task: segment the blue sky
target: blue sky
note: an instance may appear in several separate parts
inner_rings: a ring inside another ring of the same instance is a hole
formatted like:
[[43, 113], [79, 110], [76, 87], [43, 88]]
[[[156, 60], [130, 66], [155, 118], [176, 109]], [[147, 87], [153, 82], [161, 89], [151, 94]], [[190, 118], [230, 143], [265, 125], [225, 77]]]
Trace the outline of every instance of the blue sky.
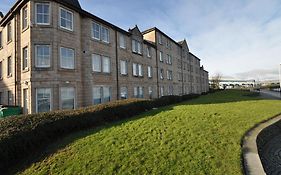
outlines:
[[[124, 0], [120, 1], [110, 0], [80, 0], [81, 6], [86, 10], [126, 30], [133, 27], [137, 24], [141, 30], [156, 26], [164, 32], [176, 40], [187, 39], [189, 45], [190, 51], [202, 59], [202, 63], [206, 69], [210, 71], [210, 76], [220, 71], [226, 78], [251, 79], [278, 79], [279, 65], [281, 62], [281, 0], [215, 0], [147, 0]], [[0, 10], [6, 13], [16, 0], [1, 0]]]

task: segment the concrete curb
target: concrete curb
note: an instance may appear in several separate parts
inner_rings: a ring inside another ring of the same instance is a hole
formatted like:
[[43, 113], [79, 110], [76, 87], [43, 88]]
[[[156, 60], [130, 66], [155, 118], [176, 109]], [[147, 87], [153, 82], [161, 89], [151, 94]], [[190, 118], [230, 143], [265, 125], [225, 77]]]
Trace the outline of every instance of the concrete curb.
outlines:
[[244, 173], [247, 175], [263, 175], [267, 174], [265, 172], [258, 153], [257, 140], [258, 135], [262, 132], [261, 131], [275, 123], [281, 120], [281, 115], [278, 116], [273, 118], [267, 121], [261, 123], [257, 125], [245, 134], [242, 144], [242, 154], [243, 159]]

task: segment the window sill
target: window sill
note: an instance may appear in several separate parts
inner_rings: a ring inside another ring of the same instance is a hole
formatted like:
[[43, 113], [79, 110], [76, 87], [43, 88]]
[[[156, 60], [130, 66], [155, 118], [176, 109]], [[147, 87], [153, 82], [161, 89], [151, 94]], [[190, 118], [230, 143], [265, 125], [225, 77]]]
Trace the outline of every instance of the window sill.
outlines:
[[71, 33], [71, 34], [75, 33], [73, 29], [71, 29], [73, 30], [69, 29], [59, 26], [59, 30], [69, 33]]
[[133, 51], [132, 52], [132, 53], [140, 56], [142, 56], [144, 55]]
[[51, 71], [51, 67], [35, 67], [35, 71]]
[[93, 71], [92, 74], [104, 76], [109, 76], [113, 74], [111, 73], [97, 72]]
[[109, 42], [102, 41], [102, 40], [91, 37], [91, 40], [95, 42], [97, 42], [104, 45], [111, 46], [111, 43]]
[[59, 68], [59, 71], [66, 72], [76, 72], [76, 69], [64, 68]]
[[119, 74], [123, 77], [128, 77], [128, 74]]
[[11, 74], [7, 76], [7, 78], [11, 78], [12, 76], [12, 74]]
[[12, 40], [8, 41], [7, 40], [7, 44], [8, 46], [11, 42], [12, 44]]
[[27, 30], [29, 29], [29, 24], [28, 26], [22, 29], [22, 33], [23, 33]]
[[22, 74], [23, 73], [29, 72], [29, 68], [26, 68], [22, 70]]
[[53, 26], [50, 24], [40, 24], [36, 23], [35, 22], [34, 27], [47, 28], [51, 28]]

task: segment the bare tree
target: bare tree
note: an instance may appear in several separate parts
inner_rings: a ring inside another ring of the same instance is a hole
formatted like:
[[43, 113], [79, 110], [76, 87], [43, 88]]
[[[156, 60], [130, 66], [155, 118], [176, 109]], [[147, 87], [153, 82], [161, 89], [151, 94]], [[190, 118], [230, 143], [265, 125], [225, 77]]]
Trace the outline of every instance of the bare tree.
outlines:
[[212, 77], [211, 81], [211, 85], [213, 89], [220, 89], [220, 82], [222, 78], [222, 74], [221, 73], [217, 73]]

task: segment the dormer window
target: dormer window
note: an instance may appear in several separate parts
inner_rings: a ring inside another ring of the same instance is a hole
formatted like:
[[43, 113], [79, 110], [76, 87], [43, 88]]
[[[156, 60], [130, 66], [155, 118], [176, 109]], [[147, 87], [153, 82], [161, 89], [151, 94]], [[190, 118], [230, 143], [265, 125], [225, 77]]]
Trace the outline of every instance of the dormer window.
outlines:
[[132, 40], [132, 50], [133, 52], [138, 54], [142, 54], [142, 46], [140, 42], [135, 40]]

